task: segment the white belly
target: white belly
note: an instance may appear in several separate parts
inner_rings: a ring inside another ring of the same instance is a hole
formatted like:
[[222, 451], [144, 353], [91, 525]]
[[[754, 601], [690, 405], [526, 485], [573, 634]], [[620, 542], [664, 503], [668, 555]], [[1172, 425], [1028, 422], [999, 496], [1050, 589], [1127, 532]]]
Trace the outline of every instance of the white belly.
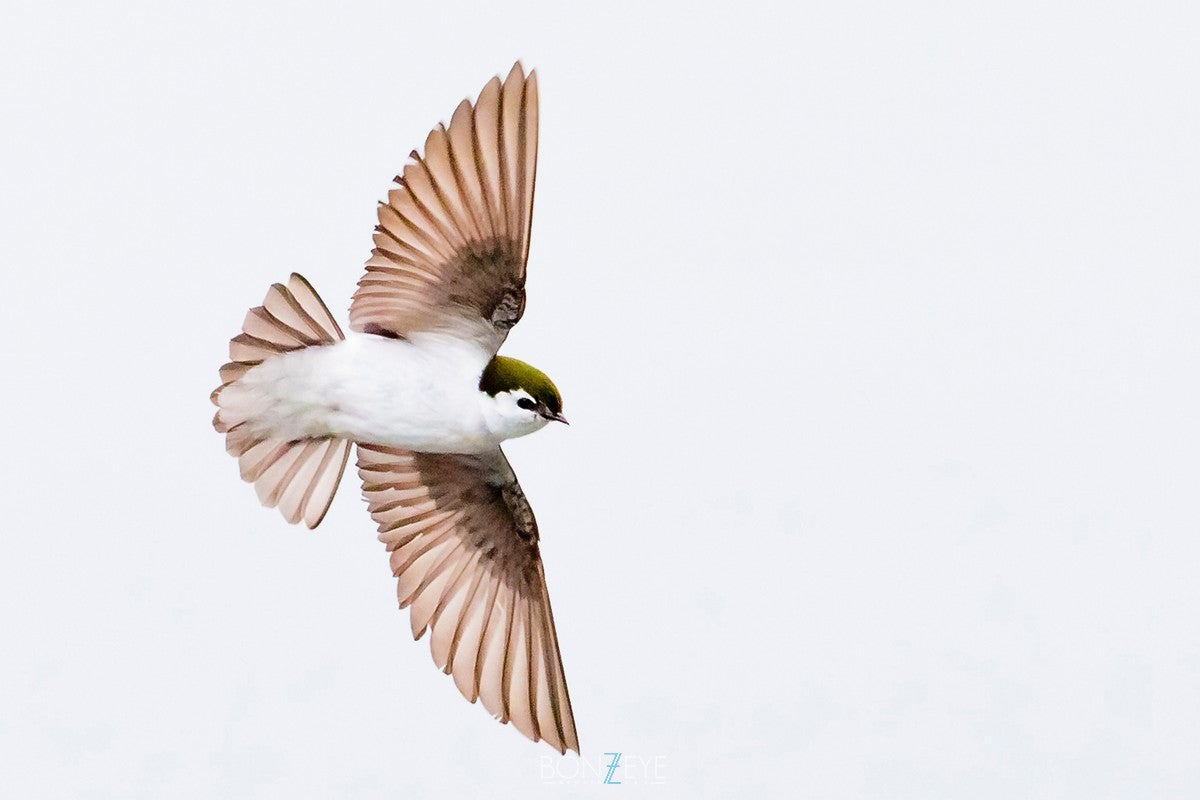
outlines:
[[502, 437], [492, 434], [484, 414], [477, 380], [491, 355], [472, 345], [452, 338], [425, 336], [411, 342], [368, 335], [351, 334], [344, 342], [286, 353], [262, 363], [221, 393], [221, 407], [233, 409], [255, 433], [289, 440], [332, 435], [357, 441], [431, 452], [481, 452], [495, 447]]

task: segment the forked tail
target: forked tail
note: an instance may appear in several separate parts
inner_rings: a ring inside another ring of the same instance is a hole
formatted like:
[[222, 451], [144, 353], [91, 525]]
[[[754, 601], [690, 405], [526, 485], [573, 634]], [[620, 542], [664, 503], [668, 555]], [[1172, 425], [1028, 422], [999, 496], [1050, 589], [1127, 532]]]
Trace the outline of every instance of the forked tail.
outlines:
[[281, 354], [308, 347], [332, 344], [345, 338], [340, 327], [306, 279], [294, 272], [286, 285], [272, 284], [262, 305], [248, 310], [241, 332], [230, 341], [230, 362], [220, 368], [221, 385], [210, 395], [218, 410], [212, 422], [217, 431], [226, 435], [226, 451], [238, 458], [242, 479], [254, 483], [259, 499], [267, 507], [277, 507], [290, 524], [303, 520], [309, 528], [315, 528], [327, 512], [348, 459], [351, 442], [335, 438], [281, 439], [259, 434], [251, 428], [243, 406], [222, 404], [222, 392], [258, 365]]

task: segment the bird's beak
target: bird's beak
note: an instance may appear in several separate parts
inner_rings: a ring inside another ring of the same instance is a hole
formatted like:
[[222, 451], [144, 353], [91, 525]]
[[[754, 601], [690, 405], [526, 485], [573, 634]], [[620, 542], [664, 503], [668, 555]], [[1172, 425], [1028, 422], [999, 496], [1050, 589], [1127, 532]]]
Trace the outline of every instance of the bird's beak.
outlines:
[[547, 419], [560, 422], [569, 425], [567, 418], [563, 414], [559, 413], [552, 415], [548, 415]]

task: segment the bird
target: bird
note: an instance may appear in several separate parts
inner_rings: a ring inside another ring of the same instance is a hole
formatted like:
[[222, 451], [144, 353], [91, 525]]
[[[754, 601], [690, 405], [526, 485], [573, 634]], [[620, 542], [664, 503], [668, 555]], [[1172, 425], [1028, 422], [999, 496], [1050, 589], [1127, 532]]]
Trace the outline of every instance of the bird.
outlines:
[[368, 509], [389, 552], [400, 608], [408, 608], [415, 640], [429, 632], [433, 659], [472, 704], [478, 699], [492, 716], [563, 754], [579, 745], [540, 553], [538, 528], [531, 506], [501, 448], [502, 442], [566, 420], [561, 392], [542, 370], [497, 352], [523, 313], [538, 147], [538, 83], [517, 61], [504, 79], [489, 80], [472, 104], [467, 98], [426, 137], [422, 153], [414, 150], [378, 208], [373, 249], [351, 300], [346, 334], [310, 283], [298, 273], [270, 287], [261, 305], [248, 310], [211, 398], [218, 409], [212, 423], [264, 506], [278, 508], [287, 522], [317, 528], [329, 509], [353, 447]]

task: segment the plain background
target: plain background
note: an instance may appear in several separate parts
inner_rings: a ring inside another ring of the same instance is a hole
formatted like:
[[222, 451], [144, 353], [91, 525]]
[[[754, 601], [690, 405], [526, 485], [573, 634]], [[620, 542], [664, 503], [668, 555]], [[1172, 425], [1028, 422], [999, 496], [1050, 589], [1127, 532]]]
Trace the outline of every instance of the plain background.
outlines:
[[[727, 796], [829, 798], [1182, 798], [1200, 795], [1199, 365], [1200, 347], [1200, 29], [1193, 3], [865, 3], [750, 5], [355, 3], [8, 3], [0, 27], [0, 254], [3, 271], [3, 554], [0, 558], [0, 792], [11, 797]], [[573, 424], [512, 443], [508, 451], [536, 512], [585, 759], [561, 759], [466, 703], [411, 635], [352, 473], [318, 531], [291, 528], [259, 505], [211, 428], [208, 395], [246, 308], [293, 270], [306, 274], [341, 317], [369, 250], [376, 202], [431, 126], [518, 57], [541, 74], [542, 143], [526, 317], [504, 348], [555, 377]], [[656, 763], [661, 784], [603, 786], [593, 771], [608, 750]]]

